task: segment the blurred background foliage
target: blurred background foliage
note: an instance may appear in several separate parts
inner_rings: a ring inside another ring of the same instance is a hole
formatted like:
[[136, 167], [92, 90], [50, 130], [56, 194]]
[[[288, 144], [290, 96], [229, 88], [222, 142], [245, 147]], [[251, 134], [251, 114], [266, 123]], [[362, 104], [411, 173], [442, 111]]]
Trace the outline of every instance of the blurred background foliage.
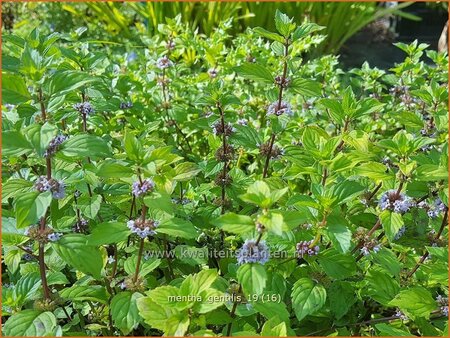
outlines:
[[[363, 28], [378, 24], [376, 34], [386, 36], [386, 32], [392, 33], [399, 18], [405, 21], [418, 22], [422, 19], [408, 10], [413, 2], [392, 2], [384, 3], [367, 1], [363, 2], [162, 2], [146, 2], [56, 2], [46, 3], [30, 2], [24, 3], [2, 2], [2, 15], [4, 30], [14, 30], [14, 34], [27, 34], [35, 27], [39, 26], [42, 31], [72, 32], [83, 25], [88, 28], [88, 37], [93, 40], [139, 46], [145, 44], [145, 38], [157, 34], [160, 27], [169, 18], [179, 17], [177, 21], [187, 25], [209, 36], [221, 22], [227, 22], [227, 33], [233, 35], [244, 31], [248, 27], [262, 26], [269, 30], [274, 30], [273, 16], [276, 8], [294, 17], [297, 22], [308, 20], [326, 27], [324, 31], [326, 38], [314, 51], [315, 55], [340, 52], [344, 44]], [[426, 4], [436, 13], [440, 11], [446, 15], [447, 2]]]

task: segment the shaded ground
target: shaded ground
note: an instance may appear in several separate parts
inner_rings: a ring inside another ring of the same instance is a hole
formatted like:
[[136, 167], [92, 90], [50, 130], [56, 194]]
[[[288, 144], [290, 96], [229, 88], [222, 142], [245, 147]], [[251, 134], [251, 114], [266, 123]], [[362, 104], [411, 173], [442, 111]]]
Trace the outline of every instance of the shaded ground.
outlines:
[[404, 52], [391, 44], [398, 42], [410, 43], [416, 39], [421, 43], [426, 43], [430, 45], [430, 48], [437, 50], [438, 41], [448, 16], [446, 12], [429, 9], [422, 3], [418, 3], [409, 7], [405, 10], [422, 18], [420, 22], [403, 19], [399, 20], [395, 29], [396, 37], [387, 35], [383, 37], [383, 24], [373, 25], [369, 28], [365, 29], [353, 37], [342, 47], [340, 60], [346, 68], [360, 67], [364, 61], [368, 61], [370, 65], [385, 69], [392, 67], [397, 62], [401, 62], [404, 58]]

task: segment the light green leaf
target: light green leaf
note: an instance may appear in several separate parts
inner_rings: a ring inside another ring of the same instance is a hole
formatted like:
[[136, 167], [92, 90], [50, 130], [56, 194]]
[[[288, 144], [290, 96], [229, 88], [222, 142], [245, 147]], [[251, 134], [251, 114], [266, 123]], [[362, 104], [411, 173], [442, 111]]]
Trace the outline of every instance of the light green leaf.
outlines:
[[89, 157], [94, 158], [103, 157], [107, 157], [111, 155], [111, 151], [109, 146], [107, 142], [102, 138], [93, 135], [87, 134], [79, 134], [69, 138], [68, 140], [64, 142], [60, 150], [63, 155], [74, 158], [82, 158]]
[[5, 336], [54, 336], [57, 323], [54, 314], [50, 312], [43, 312], [36, 310], [27, 309], [16, 313], [9, 318], [4, 324], [3, 331]]
[[139, 324], [141, 319], [138, 311], [137, 304], [136, 300], [144, 296], [139, 293], [133, 293], [126, 291], [128, 292], [121, 292], [114, 296], [111, 302], [111, 315], [114, 322], [115, 326], [121, 330], [124, 335], [128, 335]]
[[313, 281], [307, 278], [301, 278], [294, 284], [291, 297], [292, 297], [292, 304], [296, 315], [299, 321], [300, 321], [307, 316], [315, 313], [322, 308], [325, 303], [327, 295], [326, 291], [324, 287], [320, 285], [315, 285]]
[[124, 223], [118, 222], [107, 222], [96, 225], [93, 229], [87, 240], [87, 244], [92, 246], [96, 246], [115, 243], [126, 240], [128, 236], [131, 233]]
[[267, 279], [267, 274], [264, 266], [258, 263], [247, 263], [240, 266], [237, 271], [237, 278], [242, 287], [245, 294], [254, 294], [259, 295], [263, 292], [266, 285]]
[[51, 243], [53, 247], [64, 261], [76, 269], [92, 276], [97, 279], [101, 279], [101, 271], [103, 267], [103, 261], [101, 253], [99, 249], [93, 246], [87, 245], [87, 236], [80, 234], [66, 234], [59, 241]]

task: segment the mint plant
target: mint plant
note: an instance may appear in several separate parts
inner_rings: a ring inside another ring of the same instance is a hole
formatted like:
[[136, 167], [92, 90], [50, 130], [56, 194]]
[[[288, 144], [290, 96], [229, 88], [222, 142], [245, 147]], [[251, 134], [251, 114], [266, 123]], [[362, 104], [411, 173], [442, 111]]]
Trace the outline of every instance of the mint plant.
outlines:
[[234, 37], [229, 34], [230, 22], [223, 22], [209, 35], [201, 34], [182, 23], [179, 16], [160, 25], [156, 35], [141, 34], [142, 47], [113, 45], [100, 48], [82, 27], [71, 34], [41, 34], [37, 28], [26, 36], [3, 34], [2, 170], [3, 335], [8, 336], [66, 336], [89, 335], [114, 336], [302, 336], [353, 335], [398, 336], [402, 335], [441, 336], [448, 333], [448, 56], [417, 42], [396, 45], [405, 53], [405, 60], [388, 70], [373, 68], [366, 62], [360, 69], [340, 70], [338, 56], [308, 57], [323, 40], [322, 27], [310, 22], [298, 23], [279, 11], [275, 12], [275, 32], [258, 26]]

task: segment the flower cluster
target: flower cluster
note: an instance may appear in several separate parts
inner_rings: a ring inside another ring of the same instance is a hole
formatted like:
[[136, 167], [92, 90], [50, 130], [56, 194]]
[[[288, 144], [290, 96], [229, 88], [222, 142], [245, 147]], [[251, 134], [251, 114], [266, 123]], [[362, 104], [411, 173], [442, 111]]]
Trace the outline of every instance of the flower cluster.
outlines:
[[167, 57], [169, 56], [163, 56], [163, 57], [158, 59], [156, 63], [156, 66], [160, 69], [165, 69], [170, 67], [173, 66], [173, 62]]
[[53, 242], [57, 241], [61, 238], [62, 234], [60, 233], [55, 232], [54, 229], [50, 228], [51, 227], [45, 226], [42, 230], [39, 225], [35, 225], [30, 227], [26, 230], [25, 235], [36, 241], [40, 242], [44, 244], [48, 243], [49, 241]]
[[428, 206], [428, 210], [427, 213], [430, 218], [435, 218], [439, 216], [439, 214], [446, 211], [446, 206], [439, 198], [435, 200], [433, 205], [432, 207]]
[[436, 298], [436, 300], [440, 308], [441, 313], [445, 316], [448, 316], [448, 297], [445, 297], [441, 295], [438, 295]]
[[215, 68], [208, 70], [208, 74], [212, 79], [217, 77], [218, 73], [218, 70]]
[[156, 229], [160, 223], [157, 221], [149, 219], [143, 220], [139, 218], [135, 220], [131, 220], [127, 222], [127, 226], [132, 232], [136, 234], [140, 237], [142, 238], [146, 238], [148, 236], [152, 236], [156, 234]]
[[52, 193], [53, 198], [57, 199], [61, 199], [65, 197], [65, 185], [63, 181], [59, 181], [52, 178], [48, 179], [45, 176], [41, 176], [35, 181], [34, 186], [37, 191], [42, 192], [51, 191]]
[[298, 256], [299, 257], [303, 258], [305, 256], [313, 256], [318, 254], [321, 248], [317, 245], [311, 246], [313, 244], [313, 240], [309, 241], [300, 241], [296, 246], [296, 252]]
[[62, 233], [58, 233], [54, 232], [50, 234], [47, 237], [49, 241], [53, 242], [57, 241], [62, 237]]
[[371, 252], [376, 253], [380, 250], [381, 250], [381, 246], [376, 239], [373, 239], [369, 237], [367, 233], [367, 229], [361, 227], [356, 230], [356, 231], [354, 235], [355, 238], [358, 242], [361, 247], [360, 252], [365, 256], [369, 255]]
[[78, 103], [73, 106], [74, 109], [78, 111], [83, 115], [90, 115], [94, 113], [95, 111], [90, 102], [85, 101], [87, 102]]
[[183, 199], [177, 198], [173, 198], [171, 199], [172, 203], [177, 204], [185, 205], [191, 203], [191, 200], [187, 198], [181, 198]]
[[217, 161], [223, 162], [227, 162], [233, 159], [234, 153], [234, 147], [229, 144], [225, 144], [225, 146], [220, 146], [217, 150], [215, 154], [215, 157]]
[[135, 197], [140, 197], [152, 192], [155, 188], [155, 184], [153, 180], [151, 179], [146, 179], [142, 181], [139, 181], [141, 180], [135, 181], [132, 185], [132, 192]]
[[291, 81], [289, 78], [285, 78], [282, 76], [276, 76], [274, 80], [276, 85], [277, 85], [283, 88], [287, 88], [289, 85]]
[[406, 231], [406, 227], [404, 226], [402, 226], [396, 234], [395, 233], [394, 240], [398, 240], [399, 239], [403, 236]]
[[72, 228], [73, 231], [77, 233], [87, 233], [88, 227], [88, 221], [82, 218], [80, 218], [80, 219], [76, 221]]
[[253, 239], [247, 239], [237, 253], [236, 257], [237, 257], [238, 264], [252, 263], [256, 263], [265, 264], [269, 259], [270, 254], [268, 247], [264, 241], [260, 241], [258, 244], [257, 241]]
[[414, 206], [414, 203], [411, 198], [406, 195], [402, 193], [399, 193], [394, 189], [386, 192], [382, 195], [379, 201], [379, 206], [381, 210], [387, 210], [385, 209], [391, 210], [398, 213], [403, 213], [407, 212], [410, 208]]
[[169, 50], [173, 50], [176, 46], [175, 42], [171, 39], [166, 43], [166, 48]]
[[213, 124], [212, 129], [213, 129], [213, 133], [218, 136], [221, 135], [225, 134], [225, 136], [229, 136], [233, 134], [236, 130], [230, 123], [225, 123], [223, 126], [222, 123], [219, 121], [217, 121], [217, 122]]
[[293, 112], [289, 103], [282, 101], [280, 105], [278, 101], [275, 101], [268, 106], [267, 111], [267, 115], [273, 115], [280, 116], [284, 114], [291, 116], [293, 115]]
[[58, 150], [59, 146], [66, 140], [68, 139], [68, 137], [64, 135], [60, 134], [61, 135], [58, 135], [51, 140], [45, 152], [44, 153], [44, 157], [50, 157], [54, 155]]
[[260, 154], [264, 157], [268, 157], [270, 151], [270, 157], [273, 158], [278, 158], [283, 155], [284, 155], [284, 150], [276, 145], [273, 145], [271, 149], [270, 147], [270, 142], [268, 142], [261, 144], [259, 147]]
[[397, 309], [396, 314], [395, 312], [395, 316], [402, 320], [402, 321], [406, 321], [409, 320], [409, 317], [402, 312], [401, 310]]
[[222, 170], [216, 177], [214, 182], [215, 182], [216, 185], [219, 186], [223, 187], [231, 185], [233, 181], [232, 177], [227, 173], [224, 173]]
[[247, 126], [248, 124], [248, 120], [244, 118], [240, 119], [238, 119], [237, 122], [237, 124], [244, 126]]
[[120, 105], [120, 109], [124, 109], [123, 110], [132, 108], [133, 107], [133, 103], [130, 101], [126, 101], [128, 102], [121, 102]]

